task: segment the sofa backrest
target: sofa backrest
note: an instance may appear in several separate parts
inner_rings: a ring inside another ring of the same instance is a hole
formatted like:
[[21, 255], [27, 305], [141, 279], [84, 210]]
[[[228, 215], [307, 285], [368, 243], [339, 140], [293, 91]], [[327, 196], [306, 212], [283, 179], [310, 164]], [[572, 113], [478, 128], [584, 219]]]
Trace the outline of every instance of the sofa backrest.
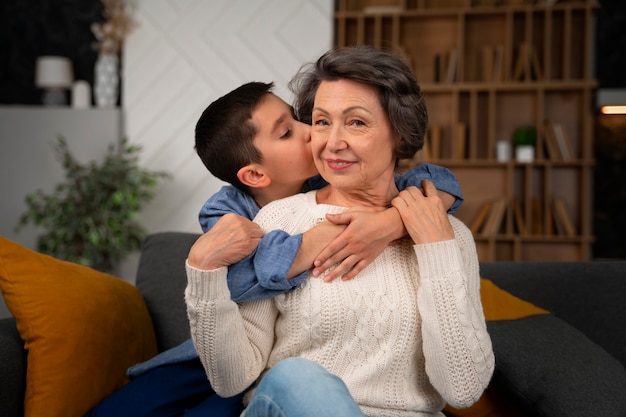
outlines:
[[[495, 284], [517, 296], [548, 310], [580, 330], [626, 365], [626, 333], [622, 331], [626, 318], [626, 310], [623, 306], [626, 295], [626, 261], [590, 261], [586, 262], [481, 262], [481, 276], [492, 280]], [[162, 232], [148, 235], [143, 244], [136, 280], [136, 285], [143, 295], [153, 320], [159, 351], [167, 350], [190, 338], [184, 295], [186, 284], [185, 260], [191, 247], [200, 235], [186, 232]]]
[[618, 260], [612, 261], [554, 262], [501, 262], [481, 263], [481, 276], [489, 279], [503, 289], [517, 296], [549, 311], [584, 333], [590, 339], [602, 347], [626, 366], [626, 333], [623, 329], [626, 322], [626, 309], [624, 305], [626, 298], [626, 261]]
[[149, 235], [143, 242], [136, 279], [136, 286], [142, 294], [152, 317], [159, 351], [164, 351], [181, 343], [190, 338], [189, 323], [187, 317], [184, 293], [187, 282], [185, 268], [185, 262], [190, 248], [200, 235], [191, 233], [179, 232], [162, 232]]

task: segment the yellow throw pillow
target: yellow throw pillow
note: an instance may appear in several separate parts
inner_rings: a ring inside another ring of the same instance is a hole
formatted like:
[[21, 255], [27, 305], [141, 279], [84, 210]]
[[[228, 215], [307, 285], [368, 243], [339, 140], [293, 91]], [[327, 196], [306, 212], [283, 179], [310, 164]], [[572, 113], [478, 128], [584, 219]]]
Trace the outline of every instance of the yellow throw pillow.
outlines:
[[130, 366], [150, 358], [157, 353], [156, 340], [150, 316], [140, 292], [132, 285], [120, 279], [84, 266], [56, 259], [30, 250], [0, 236], [0, 289], [8, 308], [16, 320], [18, 330], [28, 351], [25, 417], [81, 417], [109, 394], [126, 383], [125, 371]]
[[481, 299], [485, 316], [488, 321], [497, 320], [512, 320], [526, 317], [538, 314], [548, 314], [549, 312], [515, 296], [501, 289], [491, 281], [481, 277]]

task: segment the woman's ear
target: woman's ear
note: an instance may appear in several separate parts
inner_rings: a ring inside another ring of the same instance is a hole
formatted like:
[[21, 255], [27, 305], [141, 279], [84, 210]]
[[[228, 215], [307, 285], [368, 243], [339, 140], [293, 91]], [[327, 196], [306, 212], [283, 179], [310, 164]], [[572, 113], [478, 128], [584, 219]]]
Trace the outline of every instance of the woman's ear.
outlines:
[[251, 188], [265, 188], [271, 184], [271, 180], [269, 176], [265, 173], [262, 167], [256, 164], [250, 164], [243, 167], [238, 171], [237, 176], [240, 182], [245, 185]]

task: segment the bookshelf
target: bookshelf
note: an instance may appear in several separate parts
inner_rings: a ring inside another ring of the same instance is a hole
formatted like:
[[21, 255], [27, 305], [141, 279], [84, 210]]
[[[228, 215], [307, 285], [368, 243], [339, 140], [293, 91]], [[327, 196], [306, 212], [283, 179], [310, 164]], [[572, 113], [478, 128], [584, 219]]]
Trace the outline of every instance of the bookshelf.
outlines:
[[[592, 45], [594, 13], [598, 6], [593, 0], [561, 1], [496, 0], [336, 0], [334, 16], [335, 45], [340, 46], [369, 44], [396, 52], [406, 58], [424, 91], [431, 125], [424, 150], [402, 165], [405, 169], [421, 162], [430, 162], [449, 167], [458, 178], [466, 199], [457, 216], [469, 226], [473, 225], [480, 261], [509, 260], [586, 260], [591, 258], [592, 231], [593, 115], [592, 99], [597, 84], [592, 75]], [[534, 154], [530, 162], [516, 162], [513, 132], [521, 126], [531, 126], [536, 133], [533, 146]], [[503, 141], [510, 143], [511, 159], [505, 162], [497, 158], [496, 144]]]

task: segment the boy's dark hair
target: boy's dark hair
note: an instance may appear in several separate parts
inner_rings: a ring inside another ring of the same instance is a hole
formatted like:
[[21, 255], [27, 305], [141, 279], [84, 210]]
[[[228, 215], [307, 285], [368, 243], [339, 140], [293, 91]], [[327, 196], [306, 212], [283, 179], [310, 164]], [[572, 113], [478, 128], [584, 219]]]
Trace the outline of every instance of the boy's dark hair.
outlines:
[[195, 149], [207, 169], [216, 177], [231, 184], [244, 192], [249, 193], [249, 188], [240, 182], [236, 175], [239, 169], [251, 163], [262, 163], [263, 159], [261, 152], [255, 147], [253, 141], [258, 131], [252, 122], [252, 113], [265, 98], [268, 94], [272, 94], [274, 83], [250, 82], [241, 86], [212, 102], [204, 111], [196, 124], [195, 133]]
[[377, 88], [379, 101], [386, 112], [393, 128], [401, 139], [396, 145], [395, 154], [398, 159], [411, 158], [423, 145], [428, 122], [428, 117], [423, 95], [410, 67], [399, 56], [372, 46], [360, 46], [332, 49], [323, 54], [315, 63], [305, 64], [290, 82], [290, 90], [295, 93], [295, 109], [298, 119], [311, 125], [312, 110], [317, 90], [322, 81], [330, 81], [346, 79], [370, 85]]

